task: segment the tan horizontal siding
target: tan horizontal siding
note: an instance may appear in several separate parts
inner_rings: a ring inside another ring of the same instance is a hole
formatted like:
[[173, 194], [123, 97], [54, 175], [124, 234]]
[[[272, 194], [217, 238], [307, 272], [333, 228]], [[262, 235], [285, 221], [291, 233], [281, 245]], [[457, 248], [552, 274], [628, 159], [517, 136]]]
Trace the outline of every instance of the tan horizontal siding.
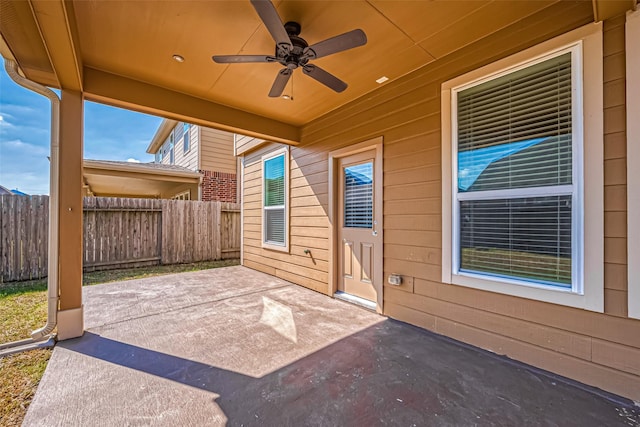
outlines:
[[[175, 137], [174, 149], [175, 163], [177, 165], [182, 166], [195, 171], [198, 170], [198, 142], [197, 135], [198, 129], [194, 126], [190, 126], [189, 131], [189, 140], [190, 142], [189, 149], [185, 154], [184, 149], [184, 144], [183, 139], [184, 135], [183, 130], [183, 123], [179, 122], [173, 130]], [[192, 197], [197, 197], [197, 191], [196, 194], [192, 194]]]
[[236, 161], [234, 154], [234, 137], [232, 133], [210, 128], [200, 127], [200, 168], [204, 170], [236, 174], [237, 170]]
[[311, 253], [328, 257], [328, 152], [378, 136], [384, 138], [384, 278], [393, 273], [403, 275], [404, 282], [400, 287], [384, 286], [384, 311], [387, 315], [640, 401], [640, 321], [626, 318], [627, 283], [626, 266], [626, 160], [623, 17], [606, 22], [604, 38], [605, 110], [605, 148], [605, 313], [599, 313], [458, 286], [441, 283], [441, 173], [440, 90], [442, 82], [589, 22], [593, 18], [589, 2], [559, 2], [505, 30], [488, 36], [475, 44], [438, 60], [339, 109], [303, 127], [301, 144], [290, 149], [291, 163], [291, 254], [272, 255], [260, 252], [260, 165], [256, 162], [246, 164], [245, 175], [246, 192], [245, 207], [253, 210], [245, 221], [245, 243], [256, 247], [246, 265], [273, 269], [273, 274], [309, 288], [327, 292], [327, 283], [318, 280], [328, 274], [328, 262], [309, 265], [303, 250], [314, 245]]
[[[604, 176], [605, 194], [609, 192], [610, 197], [617, 198], [623, 195], [626, 197], [626, 113], [624, 89], [625, 85], [625, 39], [624, 16], [605, 22], [603, 43], [604, 97], [604, 122], [605, 144]], [[627, 262], [626, 199], [611, 201], [605, 204], [605, 221], [604, 225], [605, 239], [604, 253], [606, 274], [621, 268], [625, 268], [625, 274], [615, 273], [613, 278], [606, 276], [605, 287], [605, 312], [617, 316], [626, 317], [628, 313], [626, 268]], [[619, 209], [623, 205], [623, 210]]]

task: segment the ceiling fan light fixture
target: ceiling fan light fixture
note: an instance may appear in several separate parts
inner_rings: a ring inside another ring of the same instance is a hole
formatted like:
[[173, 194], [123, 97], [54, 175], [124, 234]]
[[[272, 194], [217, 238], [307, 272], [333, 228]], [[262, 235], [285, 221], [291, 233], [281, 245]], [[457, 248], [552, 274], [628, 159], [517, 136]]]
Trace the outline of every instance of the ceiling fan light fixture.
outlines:
[[176, 62], [183, 63], [185, 60], [186, 59], [182, 56], [178, 54], [173, 54], [172, 57]]
[[282, 98], [286, 100], [293, 100], [292, 96], [285, 94], [281, 96], [283, 97]]

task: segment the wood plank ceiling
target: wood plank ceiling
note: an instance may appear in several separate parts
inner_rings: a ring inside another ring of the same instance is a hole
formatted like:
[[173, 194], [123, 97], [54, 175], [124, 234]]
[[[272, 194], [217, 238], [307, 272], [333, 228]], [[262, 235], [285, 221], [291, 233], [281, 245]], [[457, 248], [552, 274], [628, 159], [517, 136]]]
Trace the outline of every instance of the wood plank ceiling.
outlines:
[[[291, 20], [302, 24], [301, 36], [311, 44], [356, 28], [364, 30], [369, 42], [364, 46], [316, 60], [315, 64], [334, 74], [350, 85], [344, 93], [336, 93], [296, 70], [284, 94], [293, 94], [293, 101], [266, 96], [281, 65], [275, 63], [255, 64], [216, 64], [211, 59], [211, 55], [254, 54], [273, 54], [274, 42], [248, 0], [218, 1], [115, 1], [92, 0], [14, 2], [0, 0], [0, 30], [5, 41], [29, 78], [55, 86], [64, 81], [62, 62], [70, 58], [79, 71], [69, 77], [80, 85], [90, 77], [104, 75], [121, 77], [128, 82], [140, 82], [224, 107], [247, 113], [246, 117], [265, 118], [265, 129], [274, 123], [283, 125], [285, 134], [380, 87], [376, 79], [386, 75], [390, 82], [475, 41], [501, 30], [545, 9], [559, 6], [561, 0], [524, 0], [507, 2], [490, 0], [431, 1], [371, 0], [336, 1], [303, 1], [275, 0], [274, 4], [283, 22]], [[182, 55], [186, 60], [182, 64], [171, 59], [174, 54]], [[66, 26], [66, 31], [60, 31], [60, 22]], [[36, 31], [44, 36], [37, 41]]]

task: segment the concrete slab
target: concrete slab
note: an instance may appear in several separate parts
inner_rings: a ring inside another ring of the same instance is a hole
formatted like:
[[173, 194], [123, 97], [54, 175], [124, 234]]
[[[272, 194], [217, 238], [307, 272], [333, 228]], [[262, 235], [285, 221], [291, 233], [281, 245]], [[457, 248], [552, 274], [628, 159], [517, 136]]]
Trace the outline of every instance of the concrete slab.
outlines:
[[131, 425], [328, 425], [370, 426], [375, 425], [580, 425], [640, 425], [640, 412], [622, 400], [616, 401], [546, 374], [376, 314], [243, 267], [212, 270], [101, 285], [85, 288], [86, 332], [83, 338], [58, 343], [25, 420], [25, 426], [78, 425], [100, 426]]

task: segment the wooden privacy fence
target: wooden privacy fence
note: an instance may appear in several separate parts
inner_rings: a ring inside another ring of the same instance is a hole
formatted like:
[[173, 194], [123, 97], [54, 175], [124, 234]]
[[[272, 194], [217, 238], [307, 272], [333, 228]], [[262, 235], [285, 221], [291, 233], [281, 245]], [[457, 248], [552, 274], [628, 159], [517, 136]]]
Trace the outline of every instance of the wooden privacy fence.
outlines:
[[[84, 271], [90, 271], [147, 265], [185, 263], [221, 259], [239, 258], [240, 252], [240, 205], [231, 203], [146, 199], [106, 198], [84, 198], [83, 234]], [[2, 195], [0, 201], [0, 282], [36, 279], [47, 276], [48, 208], [48, 196], [16, 196]]]

